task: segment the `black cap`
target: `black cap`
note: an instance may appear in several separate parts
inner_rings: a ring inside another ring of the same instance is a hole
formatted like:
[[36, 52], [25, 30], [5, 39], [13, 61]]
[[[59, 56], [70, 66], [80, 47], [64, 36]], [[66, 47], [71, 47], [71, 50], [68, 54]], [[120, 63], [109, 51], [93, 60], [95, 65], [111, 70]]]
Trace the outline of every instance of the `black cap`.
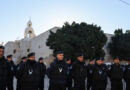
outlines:
[[13, 55], [8, 55], [7, 58], [12, 58]]
[[113, 59], [119, 59], [119, 57], [118, 56], [114, 56]]
[[96, 61], [101, 60], [101, 59], [102, 58], [98, 57], [94, 60]]
[[100, 60], [104, 61], [104, 57], [101, 57]]
[[88, 60], [90, 61], [89, 62], [93, 61], [95, 59], [92, 58]]
[[26, 59], [28, 57], [23, 56], [25, 57], [20, 58], [22, 59]]
[[41, 57], [40, 56], [39, 61], [44, 59], [45, 58]]
[[76, 56], [77, 57], [83, 56], [83, 54], [81, 53], [77, 53]]
[[56, 54], [56, 55], [59, 54], [63, 54], [63, 51], [58, 51]]
[[0, 49], [5, 49], [4, 46], [0, 46]]
[[33, 52], [31, 53], [30, 54], [29, 52], [28, 57], [35, 56], [35, 53]]
[[70, 60], [71, 62], [71, 58], [66, 58], [66, 61], [69, 61]]

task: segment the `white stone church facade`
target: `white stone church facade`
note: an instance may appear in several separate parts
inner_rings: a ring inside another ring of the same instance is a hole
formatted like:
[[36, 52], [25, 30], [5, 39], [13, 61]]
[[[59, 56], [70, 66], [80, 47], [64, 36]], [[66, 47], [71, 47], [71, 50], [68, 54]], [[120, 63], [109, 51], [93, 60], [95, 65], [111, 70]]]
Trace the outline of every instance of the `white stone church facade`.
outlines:
[[[51, 51], [47, 45], [46, 47], [46, 41], [50, 33], [49, 31], [52, 30], [50, 31], [56, 32], [56, 30], [60, 27], [56, 27], [52, 28], [49, 30], [45, 32], [40, 34], [41, 35], [36, 36], [34, 31], [32, 27], [32, 22], [30, 21], [28, 21], [27, 26], [25, 29], [24, 38], [20, 40], [10, 41], [5, 44], [5, 56], [10, 55], [8, 54], [12, 54], [13, 56], [13, 61], [14, 59], [15, 63], [18, 63], [19, 62], [21, 57], [25, 56], [29, 53], [31, 52], [35, 52], [36, 54], [36, 59], [37, 61], [39, 57], [41, 57], [45, 58], [45, 63], [48, 64], [52, 61], [53, 57], [52, 55], [53, 53], [52, 49]], [[108, 39], [106, 44], [103, 49], [104, 49], [104, 50], [106, 54], [105, 59], [106, 57], [106, 60], [110, 59], [110, 54], [109, 56], [108, 49], [106, 47], [109, 41], [110, 43], [111, 39], [111, 36], [113, 35], [109, 34], [106, 34], [106, 35]]]

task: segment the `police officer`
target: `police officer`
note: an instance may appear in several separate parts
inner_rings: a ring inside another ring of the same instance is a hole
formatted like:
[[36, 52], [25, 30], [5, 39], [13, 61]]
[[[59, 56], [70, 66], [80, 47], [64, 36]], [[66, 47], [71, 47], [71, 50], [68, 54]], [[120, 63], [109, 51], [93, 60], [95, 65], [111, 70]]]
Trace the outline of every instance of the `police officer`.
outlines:
[[130, 90], [130, 57], [128, 60], [128, 64], [125, 68], [124, 75], [124, 79], [126, 83], [126, 90]]
[[107, 77], [107, 73], [105, 69], [102, 65], [102, 60], [104, 60], [100, 58], [96, 58], [96, 62], [93, 70], [92, 81], [93, 85], [92, 83], [92, 90], [106, 90], [106, 83]]
[[28, 58], [26, 62], [21, 65], [20, 69], [17, 73], [19, 74], [17, 74], [18, 76], [16, 77], [21, 78], [20, 81], [21, 79], [21, 90], [38, 90], [40, 77], [40, 69], [37, 62], [35, 60], [35, 53], [29, 53], [28, 56]]
[[87, 67], [87, 90], [93, 89], [92, 88], [92, 75], [94, 67], [94, 63], [93, 59], [90, 59], [89, 63]]
[[123, 90], [123, 85], [122, 81], [123, 77], [123, 69], [121, 65], [119, 63], [119, 58], [117, 57], [113, 57], [114, 64], [112, 65], [110, 70], [109, 73], [110, 78], [111, 82], [111, 90]]
[[56, 55], [56, 59], [50, 64], [50, 66], [47, 71], [47, 74], [50, 80], [49, 83], [49, 90], [66, 90], [66, 86], [67, 72], [67, 65], [63, 59], [64, 57], [64, 55], [62, 51], [58, 51]]
[[[21, 62], [16, 66], [16, 72], [19, 71], [22, 64], [27, 61], [27, 56], [26, 58], [25, 56], [21, 58]], [[20, 78], [17, 77], [17, 76], [16, 74], [17, 81], [17, 83], [16, 90], [21, 90], [21, 82]]]
[[2, 46], [0, 46], [0, 90], [6, 90], [6, 86], [7, 72], [7, 65], [6, 60], [4, 56], [4, 47]]
[[39, 89], [40, 90], [44, 90], [44, 79], [46, 71], [46, 66], [45, 65], [42, 57], [40, 57], [38, 62], [40, 69], [40, 73], [41, 71], [40, 76]]
[[70, 58], [68, 58], [66, 59], [67, 67], [67, 86], [68, 90], [72, 90], [72, 77], [71, 73], [72, 67], [72, 63]]
[[9, 90], [13, 90], [14, 88], [13, 87], [13, 83], [15, 72], [16, 67], [12, 59], [12, 55], [8, 55], [7, 58], [7, 73], [8, 71], [7, 76], [7, 89]]
[[77, 57], [76, 55], [77, 59], [73, 64], [72, 67], [72, 77], [74, 81], [74, 85], [73, 90], [85, 90], [85, 82], [87, 75], [86, 65], [84, 61], [83, 54], [81, 53], [77, 53]]

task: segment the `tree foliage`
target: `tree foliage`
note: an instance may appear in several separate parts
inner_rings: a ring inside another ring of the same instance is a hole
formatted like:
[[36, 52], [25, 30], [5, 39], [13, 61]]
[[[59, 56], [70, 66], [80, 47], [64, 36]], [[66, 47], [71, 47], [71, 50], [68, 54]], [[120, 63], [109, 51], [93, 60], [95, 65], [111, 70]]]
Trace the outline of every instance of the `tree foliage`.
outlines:
[[55, 33], [51, 31], [50, 30], [50, 34], [47, 40], [46, 45], [50, 47], [49, 48], [53, 50], [54, 54], [55, 55], [57, 51], [62, 50], [64, 53], [66, 58], [70, 58], [74, 59], [74, 58], [76, 54], [76, 53], [80, 52], [84, 54], [85, 59], [88, 59], [96, 57], [103, 57], [104, 55], [103, 47], [106, 42], [107, 39], [104, 33], [101, 29], [101, 27], [93, 24], [88, 24], [84, 22], [80, 23], [81, 24], [73, 22], [74, 23], [70, 24], [67, 22], [61, 27], [63, 28], [58, 29]]
[[126, 31], [124, 34], [122, 29], [117, 29], [116, 31], [115, 29], [114, 36], [110, 39], [113, 40], [109, 43], [108, 47], [110, 51], [111, 56], [113, 57], [117, 56], [122, 60], [128, 60], [130, 57], [130, 30], [126, 30]]

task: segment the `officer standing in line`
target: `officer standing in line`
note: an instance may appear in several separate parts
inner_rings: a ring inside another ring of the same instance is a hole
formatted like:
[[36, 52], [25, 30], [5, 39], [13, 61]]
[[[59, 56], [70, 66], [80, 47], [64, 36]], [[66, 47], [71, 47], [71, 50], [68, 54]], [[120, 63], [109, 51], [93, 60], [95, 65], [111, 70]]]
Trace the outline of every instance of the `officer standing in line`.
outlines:
[[[22, 60], [16, 67], [16, 72], [20, 70], [21, 65], [27, 61], [27, 56], [26, 58], [25, 56], [20, 59]], [[20, 78], [17, 77], [17, 76], [16, 74], [17, 81], [17, 83], [16, 90], [21, 90], [21, 82]]]
[[100, 58], [96, 58], [96, 63], [93, 70], [92, 79], [92, 84], [93, 82], [92, 86], [92, 90], [106, 90], [106, 84], [107, 80], [106, 82], [107, 78], [107, 73], [105, 69], [102, 65], [102, 60], [104, 59]]
[[46, 71], [46, 67], [43, 60], [45, 60], [41, 57], [40, 56], [38, 63], [41, 71], [39, 72], [41, 72], [40, 75], [39, 90], [44, 90], [44, 80]]
[[128, 60], [128, 64], [125, 68], [124, 75], [124, 79], [126, 83], [126, 90], [130, 90], [130, 57]]
[[71, 73], [72, 67], [72, 63], [71, 59], [67, 58], [69, 59], [66, 59], [67, 67], [67, 86], [68, 90], [72, 90], [72, 77]]
[[85, 90], [85, 82], [87, 75], [87, 70], [86, 65], [84, 61], [84, 58], [82, 53], [78, 53], [77, 56], [77, 60], [73, 63], [72, 68], [72, 77], [74, 81], [74, 85], [73, 90]]
[[109, 70], [109, 74], [111, 82], [111, 90], [123, 90], [123, 81], [122, 83], [123, 75], [123, 68], [119, 63], [119, 58], [118, 57], [114, 57], [113, 59], [114, 63], [111, 67], [110, 72]]
[[4, 56], [4, 47], [2, 46], [0, 46], [0, 90], [6, 90], [6, 86], [7, 76], [7, 65], [6, 60]]
[[87, 90], [93, 89], [92, 88], [92, 75], [94, 67], [94, 63], [93, 59], [90, 59], [89, 63], [87, 67]]
[[17, 77], [22, 79], [20, 79], [21, 81], [21, 90], [38, 90], [40, 78], [40, 69], [37, 62], [35, 60], [35, 53], [29, 53], [28, 56], [28, 58], [26, 62], [22, 64], [19, 71], [17, 71]]
[[56, 55], [56, 59], [54, 59], [54, 60], [50, 65], [50, 66], [47, 70], [47, 74], [50, 80], [49, 81], [49, 90], [66, 90], [66, 84], [67, 80], [66, 82], [67, 78], [67, 65], [65, 61], [63, 60], [64, 56], [63, 52], [62, 51], [58, 51]]
[[12, 59], [13, 56], [12, 55], [8, 55], [7, 58], [7, 73], [8, 71], [7, 76], [7, 89], [10, 90], [14, 90], [13, 83], [15, 73], [16, 67]]

